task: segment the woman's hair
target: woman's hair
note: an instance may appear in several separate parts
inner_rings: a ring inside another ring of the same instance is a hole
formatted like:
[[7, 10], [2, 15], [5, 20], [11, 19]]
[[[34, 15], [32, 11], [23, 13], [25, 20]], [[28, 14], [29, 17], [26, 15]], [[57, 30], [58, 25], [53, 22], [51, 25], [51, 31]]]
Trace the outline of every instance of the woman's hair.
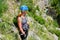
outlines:
[[18, 14], [18, 17], [21, 17], [22, 16], [22, 12], [21, 14]]
[[18, 17], [21, 17], [22, 15], [23, 13], [24, 15], [25, 11], [22, 12], [21, 10], [21, 13], [18, 14]]

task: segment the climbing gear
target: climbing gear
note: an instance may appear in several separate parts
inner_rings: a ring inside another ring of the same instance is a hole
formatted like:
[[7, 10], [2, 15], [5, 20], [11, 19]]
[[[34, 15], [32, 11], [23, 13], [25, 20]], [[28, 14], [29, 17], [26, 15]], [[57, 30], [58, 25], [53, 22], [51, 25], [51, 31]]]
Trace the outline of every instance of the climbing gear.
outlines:
[[28, 6], [24, 5], [23, 4], [20, 8], [21, 11], [27, 11], [28, 10]]

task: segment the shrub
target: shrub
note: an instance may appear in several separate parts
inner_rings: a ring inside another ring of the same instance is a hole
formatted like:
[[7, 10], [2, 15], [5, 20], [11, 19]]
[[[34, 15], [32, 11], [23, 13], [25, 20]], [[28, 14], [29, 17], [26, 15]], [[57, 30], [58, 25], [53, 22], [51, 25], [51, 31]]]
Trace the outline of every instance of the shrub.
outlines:
[[57, 21], [54, 21], [53, 23], [54, 27], [58, 27], [58, 25]]
[[33, 17], [37, 22], [41, 24], [45, 24], [45, 21], [41, 16], [37, 16], [35, 13], [31, 13], [30, 11], [29, 15]]
[[60, 0], [50, 0], [51, 7], [53, 7], [56, 11], [57, 18], [56, 19], [58, 23], [59, 24], [60, 24], [59, 21], [60, 17], [59, 19], [60, 13]]
[[3, 14], [2, 13], [6, 11], [8, 7], [7, 6], [6, 2], [5, 1], [7, 0], [0, 0], [0, 18]]

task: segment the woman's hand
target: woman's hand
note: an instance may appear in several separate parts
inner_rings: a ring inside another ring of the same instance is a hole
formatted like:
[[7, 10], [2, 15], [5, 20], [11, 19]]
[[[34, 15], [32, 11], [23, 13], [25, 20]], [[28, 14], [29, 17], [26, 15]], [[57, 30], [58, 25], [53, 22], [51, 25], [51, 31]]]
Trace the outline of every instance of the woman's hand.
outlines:
[[23, 30], [22, 34], [25, 35], [25, 32]]

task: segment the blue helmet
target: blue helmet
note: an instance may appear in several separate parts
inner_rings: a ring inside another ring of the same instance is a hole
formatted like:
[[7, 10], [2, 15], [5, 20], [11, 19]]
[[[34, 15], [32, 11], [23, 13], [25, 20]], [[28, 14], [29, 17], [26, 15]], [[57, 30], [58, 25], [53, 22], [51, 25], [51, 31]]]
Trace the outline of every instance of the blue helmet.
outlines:
[[28, 10], [28, 6], [24, 5], [23, 4], [20, 8], [21, 11], [27, 11]]

